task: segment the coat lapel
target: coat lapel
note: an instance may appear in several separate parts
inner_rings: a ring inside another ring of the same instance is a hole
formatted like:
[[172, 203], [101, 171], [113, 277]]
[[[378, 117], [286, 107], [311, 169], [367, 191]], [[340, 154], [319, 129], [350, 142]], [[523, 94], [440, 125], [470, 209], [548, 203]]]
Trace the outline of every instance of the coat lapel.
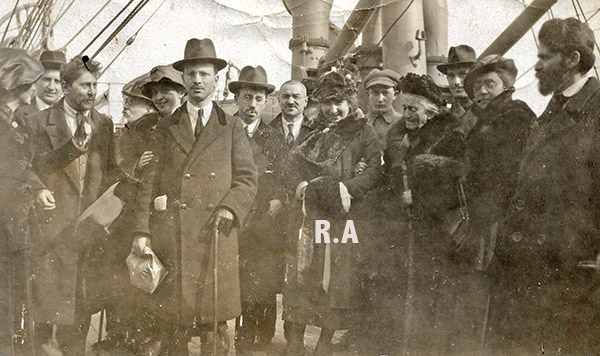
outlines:
[[63, 108], [63, 100], [61, 100], [55, 105], [49, 109], [48, 118], [47, 124], [45, 128], [50, 140], [51, 145], [53, 149], [57, 149], [64, 145], [68, 140], [72, 138], [72, 135], [66, 121], [66, 115]]
[[185, 152], [185, 153], [189, 155], [195, 140], [191, 127], [186, 108], [184, 103], [173, 115], [173, 118], [175, 118], [175, 123], [169, 126], [169, 130], [176, 141], [182, 148]]
[[[63, 146], [66, 142], [72, 138], [72, 135], [66, 121], [66, 115], [63, 108], [63, 99], [50, 108], [47, 124], [45, 128], [50, 140], [51, 145], [53, 150], [56, 150]], [[77, 191], [80, 192], [79, 171], [76, 163], [73, 161], [63, 169], [65, 173], [69, 178]]]
[[[225, 122], [221, 120], [218, 113], [218, 109], [216, 103], [213, 103], [213, 109], [206, 125], [200, 134], [196, 139], [189, 154], [191, 159], [189, 164], [209, 145], [215, 140], [223, 133], [224, 129]], [[191, 133], [191, 127], [190, 130]]]
[[543, 119], [540, 123], [538, 119], [534, 124], [526, 148], [523, 162], [533, 152], [543, 146], [557, 136], [575, 127], [580, 119], [581, 113], [590, 97], [599, 89], [598, 83], [595, 78], [590, 78], [580, 92], [568, 100], [562, 110], [555, 115], [549, 116], [544, 113], [539, 117]]

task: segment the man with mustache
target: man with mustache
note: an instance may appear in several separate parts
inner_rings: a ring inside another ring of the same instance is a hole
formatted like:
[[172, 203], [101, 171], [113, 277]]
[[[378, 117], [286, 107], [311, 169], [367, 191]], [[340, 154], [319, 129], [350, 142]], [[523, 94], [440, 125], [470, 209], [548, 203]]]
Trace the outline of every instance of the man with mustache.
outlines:
[[594, 48], [595, 38], [589, 26], [573, 18], [546, 20], [539, 32], [538, 60], [535, 66], [541, 95], [553, 95], [546, 109], [533, 124], [521, 160], [514, 196], [506, 202], [509, 208], [504, 226], [500, 231], [490, 272], [496, 276], [497, 284], [491, 288], [494, 294], [489, 341], [492, 355], [532, 355], [541, 353], [574, 355], [595, 354], [600, 351], [598, 301], [598, 278], [600, 242], [600, 140], [599, 134], [600, 100], [600, 86], [597, 79], [586, 75], [595, 62]]
[[18, 113], [24, 116], [29, 116], [39, 111], [44, 110], [53, 105], [62, 97], [62, 92], [60, 74], [60, 69], [66, 62], [65, 54], [60, 51], [48, 51], [41, 52], [40, 59], [44, 68], [44, 73], [35, 84], [36, 94], [29, 105], [19, 108]]
[[[253, 204], [257, 189], [258, 174], [242, 121], [229, 116], [212, 100], [218, 80], [218, 72], [228, 64], [217, 56], [211, 39], [190, 39], [185, 46], [184, 59], [174, 63], [172, 67], [182, 72], [182, 81], [188, 95], [187, 101], [165, 120], [158, 123], [156, 129], [157, 140], [152, 151], [154, 156], [147, 168], [149, 175], [144, 177], [131, 225], [134, 234], [133, 251], [140, 254], [150, 245], [169, 272], [153, 294], [161, 335], [161, 355], [182, 355], [188, 353], [187, 344], [192, 335], [200, 335], [203, 354], [210, 354], [213, 322], [218, 322], [218, 354], [226, 354], [229, 343], [226, 321], [241, 315], [237, 229], [242, 223]], [[214, 264], [213, 248], [214, 238], [213, 231], [218, 228], [220, 234], [218, 240], [218, 265]], [[214, 283], [212, 274], [215, 269], [218, 277], [217, 306], [213, 304]], [[217, 310], [217, 321], [212, 317], [215, 306]]]
[[230, 91], [235, 94], [238, 111], [236, 115], [242, 122], [246, 131], [259, 176], [258, 191], [253, 207], [241, 227], [239, 242], [240, 270], [240, 284], [242, 304], [242, 315], [236, 319], [236, 354], [242, 355], [253, 350], [264, 350], [268, 348], [275, 333], [276, 313], [276, 294], [279, 290], [283, 274], [282, 269], [282, 241], [277, 232], [277, 220], [282, 209], [283, 191], [280, 179], [282, 159], [286, 154], [283, 136], [261, 118], [269, 94], [276, 88], [268, 83], [266, 71], [261, 67], [246, 66], [240, 71], [239, 79], [229, 84]]
[[[98, 282], [106, 281], [106, 276], [101, 274], [103, 244], [94, 233], [75, 231], [75, 224], [79, 216], [109, 187], [122, 176], [116, 161], [113, 124], [108, 117], [97, 112], [93, 107], [97, 91], [97, 79], [102, 69], [97, 61], [84, 62], [77, 57], [63, 66], [60, 74], [64, 97], [51, 107], [28, 117], [28, 124], [32, 129], [35, 139], [35, 156], [32, 163], [34, 171], [46, 187], [37, 192], [37, 216], [40, 223], [39, 229], [34, 229], [31, 245], [33, 276], [33, 309], [31, 315], [36, 324], [36, 335], [42, 349], [46, 350], [58, 347], [64, 356], [85, 354], [86, 338], [92, 314], [98, 311], [94, 302], [102, 287]], [[53, 324], [57, 327], [56, 340], [51, 341]]]

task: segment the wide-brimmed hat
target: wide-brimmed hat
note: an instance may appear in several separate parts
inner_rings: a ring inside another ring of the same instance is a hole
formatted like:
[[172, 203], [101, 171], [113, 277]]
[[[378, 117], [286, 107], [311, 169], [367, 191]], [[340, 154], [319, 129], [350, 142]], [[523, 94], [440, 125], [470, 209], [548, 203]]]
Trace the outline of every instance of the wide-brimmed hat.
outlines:
[[213, 63], [216, 67], [218, 71], [228, 66], [226, 61], [217, 57], [215, 48], [213, 42], [209, 38], [201, 39], [191, 38], [193, 39], [188, 40], [184, 52], [184, 59], [173, 63], [173, 67], [177, 70], [182, 71], [187, 63], [200, 62], [204, 62]]
[[38, 60], [29, 56], [25, 50], [12, 48], [0, 48], [0, 89], [7, 90], [12, 90], [22, 85], [32, 84], [38, 80], [44, 73], [44, 68], [41, 62]]
[[268, 83], [266, 71], [261, 65], [256, 67], [248, 66], [243, 67], [241, 70], [237, 81], [233, 81], [229, 83], [228, 87], [231, 92], [235, 94], [242, 88], [245, 87], [265, 89], [267, 94], [271, 93], [275, 90], [275, 86]]
[[66, 57], [64, 53], [60, 51], [52, 51], [49, 50], [42, 52], [39, 59], [42, 63], [45, 69], [60, 70], [63, 65], [66, 64]]
[[122, 90], [122, 94], [128, 96], [137, 98], [142, 99], [151, 103], [151, 99], [143, 94], [141, 88], [149, 82], [149, 77], [147, 73], [135, 78], [123, 86]]
[[448, 54], [448, 58], [446, 63], [438, 65], [437, 68], [441, 73], [446, 74], [449, 68], [458, 67], [468, 67], [472, 65], [477, 61], [475, 52], [473, 48], [467, 45], [459, 45], [455, 47], [450, 47]]
[[517, 67], [512, 59], [505, 58], [500, 55], [492, 54], [480, 59], [474, 64], [465, 77], [465, 85], [464, 85], [466, 93], [472, 98], [472, 91], [475, 80], [482, 74], [493, 71], [497, 73], [503, 82], [505, 88], [512, 88], [514, 85], [518, 71]]
[[151, 99], [153, 89], [157, 86], [166, 84], [174, 86], [185, 90], [182, 79], [182, 74], [179, 70], [174, 69], [172, 65], [164, 65], [160, 66], [157, 66], [152, 69], [149, 74], [149, 81], [141, 86], [141, 90], [142, 94]]
[[400, 75], [392, 70], [388, 69], [381, 70], [377, 69], [373, 69], [366, 77], [364, 80], [364, 88], [368, 89], [372, 86], [377, 85], [381, 85], [389, 87], [396, 88], [400, 79]]

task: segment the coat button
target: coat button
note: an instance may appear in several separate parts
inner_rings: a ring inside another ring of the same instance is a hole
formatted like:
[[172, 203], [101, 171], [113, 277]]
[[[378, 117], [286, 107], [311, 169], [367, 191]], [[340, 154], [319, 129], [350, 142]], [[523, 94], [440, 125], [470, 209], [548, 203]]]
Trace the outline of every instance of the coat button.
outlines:
[[252, 208], [251, 210], [251, 214], [253, 214], [253, 215], [257, 213], [257, 209], [256, 208]]
[[545, 242], [547, 238], [545, 234], [539, 234], [536, 240], [537, 244], [539, 245], [543, 245]]
[[511, 236], [511, 238], [513, 241], [518, 243], [519, 242], [522, 240], [523, 236], [520, 232], [514, 232]]
[[525, 201], [521, 199], [517, 199], [515, 202], [515, 205], [516, 209], [520, 211], [524, 209], [525, 207]]
[[183, 178], [187, 180], [191, 178], [191, 175], [189, 173], [185, 173], [187, 174], [184, 174]]
[[213, 172], [209, 174], [209, 178], [210, 180], [214, 180], [216, 178], [216, 174]]
[[209, 204], [206, 206], [206, 210], [208, 211], [212, 211], [214, 209], [214, 205], [213, 204]]
[[186, 209], [187, 209], [187, 205], [185, 203], [181, 203], [183, 204], [180, 204], [180, 208], [182, 211]]

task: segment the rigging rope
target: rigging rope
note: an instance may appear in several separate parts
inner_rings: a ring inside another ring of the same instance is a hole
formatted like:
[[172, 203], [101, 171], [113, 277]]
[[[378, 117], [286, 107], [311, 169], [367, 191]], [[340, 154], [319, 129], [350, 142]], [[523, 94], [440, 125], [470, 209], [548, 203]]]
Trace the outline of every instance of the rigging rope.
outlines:
[[60, 14], [54, 22], [51, 27], [53, 28], [62, 18], [66, 13], [72, 6], [74, 4], [75, 0], [72, 0], [63, 12], [60, 13]]
[[88, 25], [106, 8], [111, 1], [112, 0], [108, 0], [95, 14], [71, 39], [69, 39], [65, 45], [60, 48], [64, 50], [65, 50], [72, 41], [79, 36]]
[[100, 74], [100, 78], [115, 61], [124, 51], [126, 49], [134, 42], [138, 34], [142, 29], [158, 11], [163, 5], [166, 1], [167, 0], [163, 0], [161, 3], [155, 10], [138, 29], [127, 41], [126, 44], [120, 51], [103, 70]]
[[92, 60], [105, 48], [122, 29], [129, 23], [132, 18], [136, 16], [139, 12], [150, 0], [141, 0], [140, 2], [123, 21], [104, 42], [100, 47], [89, 59]]
[[[576, 1], [578, 6], [581, 11], [582, 16], [586, 24], [591, 28], [587, 18], [586, 17], [582, 7], [579, 1], [580, 0], [573, 0]], [[598, 71], [596, 66], [594, 62], [593, 68], [596, 75], [596, 78], [600, 78], [598, 72]], [[600, 48], [597, 41], [594, 36], [594, 43], [600, 54]]]
[[49, 0], [46, 4], [45, 8], [42, 13], [39, 20], [36, 25], [32, 35], [30, 37], [30, 41], [28, 41], [29, 43], [25, 42], [23, 46], [24, 49], [29, 50], [29, 47], [34, 45], [35, 37], [36, 37], [40, 29], [42, 28], [45, 21], [48, 17], [49, 12], [52, 10], [53, 0]]
[[27, 31], [31, 21], [33, 20], [34, 15], [38, 12], [39, 8], [43, 2], [43, 0], [38, 0], [31, 13], [29, 13], [24, 24], [23, 25], [20, 29], [19, 32], [15, 38], [15, 43], [19, 44], [21, 40], [23, 34]]
[[112, 19], [108, 22], [92, 40], [87, 44], [83, 50], [81, 50], [79, 55], [81, 55], [99, 38], [112, 24], [133, 2], [135, 0], [130, 0]]
[[10, 16], [5, 30], [3, 34], [2, 38], [0, 41], [0, 46], [4, 41], [5, 39], [9, 29], [10, 25], [18, 6], [20, 0], [17, 0]]

